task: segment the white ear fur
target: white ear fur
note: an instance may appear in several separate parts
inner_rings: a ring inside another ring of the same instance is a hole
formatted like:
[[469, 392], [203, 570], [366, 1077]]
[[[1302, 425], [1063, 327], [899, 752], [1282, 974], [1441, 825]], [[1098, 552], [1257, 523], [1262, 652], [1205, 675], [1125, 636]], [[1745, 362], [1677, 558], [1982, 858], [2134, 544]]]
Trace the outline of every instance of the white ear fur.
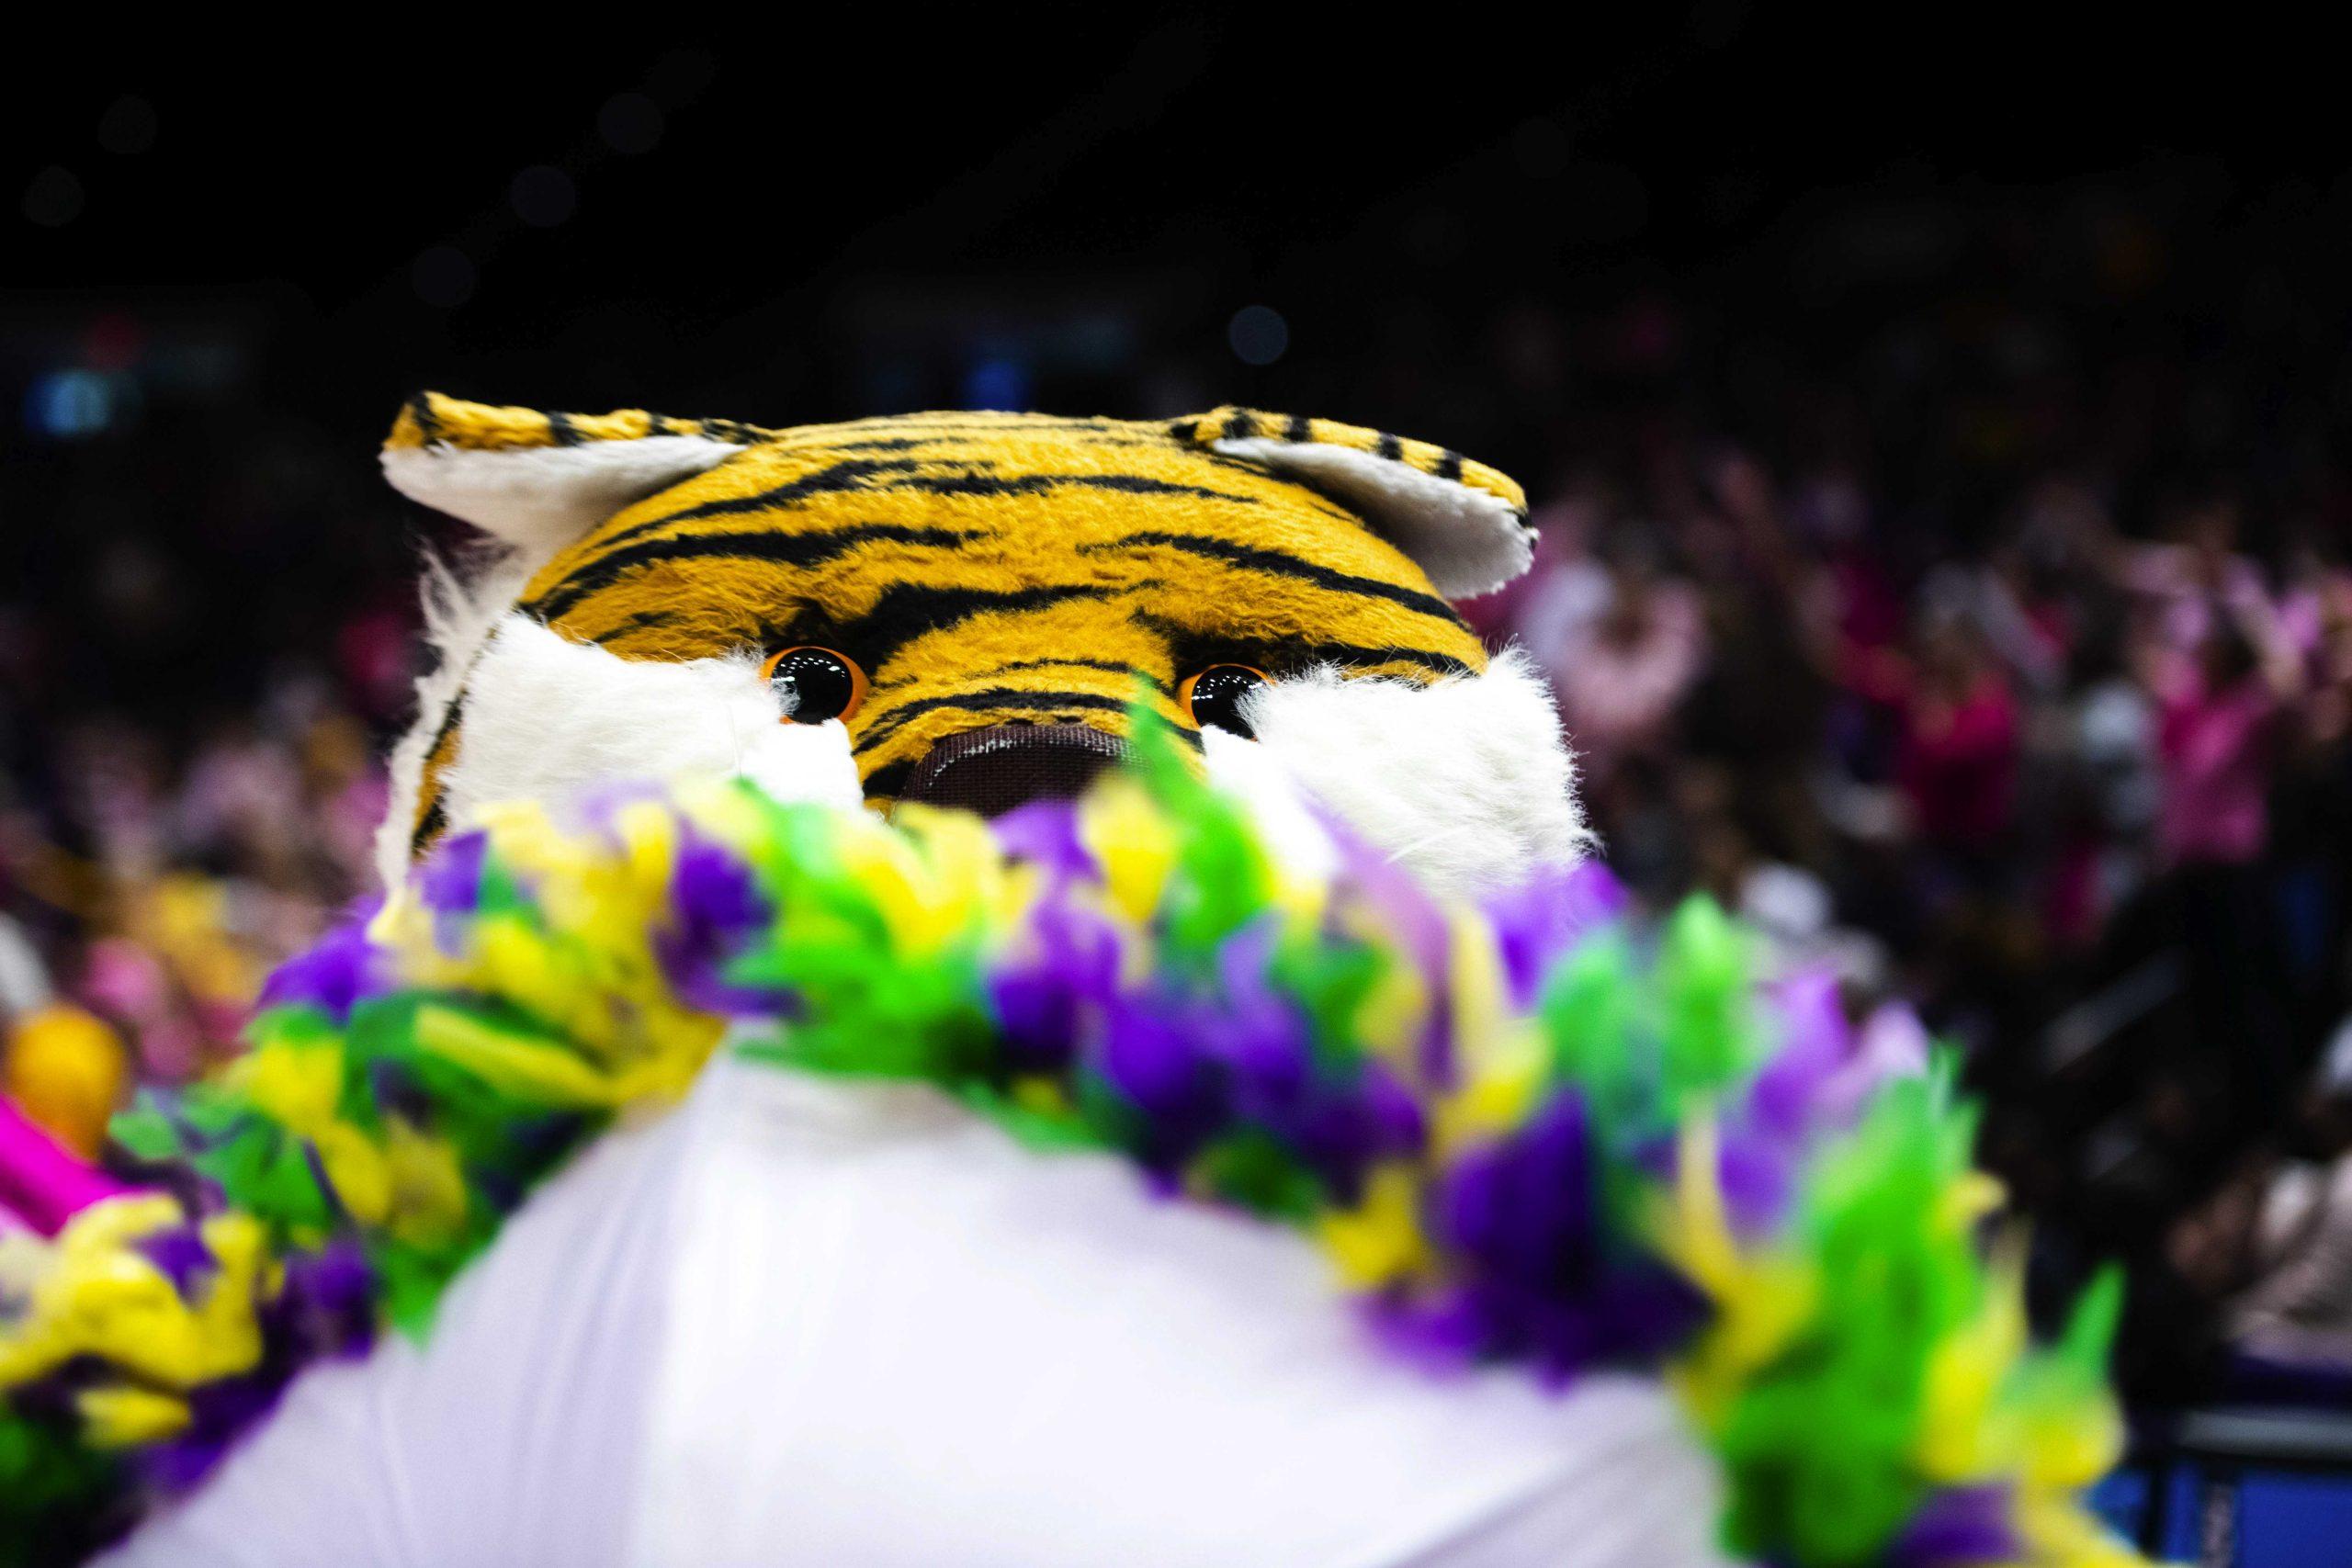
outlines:
[[1431, 475], [1374, 453], [1335, 445], [1254, 436], [1215, 441], [1213, 450], [1297, 477], [1336, 495], [1363, 514], [1373, 527], [1421, 567], [1440, 593], [1450, 599], [1472, 597], [1494, 591], [1525, 572], [1532, 564], [1533, 534], [1520, 512], [1499, 495]]
[[424, 558], [421, 592], [424, 637], [435, 662], [416, 679], [417, 715], [390, 755], [389, 809], [376, 834], [375, 855], [379, 878], [386, 888], [401, 883], [410, 864], [424, 767], [451, 705], [458, 696], [476, 658], [532, 574], [529, 561], [514, 552], [492, 547], [489, 559], [469, 573], [429, 553]]
[[444, 444], [389, 448], [381, 454], [383, 471], [393, 487], [413, 499], [470, 524], [540, 561], [628, 505], [732, 457], [745, 448], [700, 435], [667, 434], [634, 439], [591, 440], [573, 445], [508, 450], [465, 449]]
[[472, 561], [458, 566], [428, 557], [422, 583], [426, 637], [436, 661], [417, 682], [417, 718], [390, 757], [391, 807], [376, 838], [376, 865], [386, 886], [396, 885], [406, 873], [424, 764], [449, 709], [484, 646], [535, 571], [559, 550], [627, 505], [714, 466], [744, 448], [700, 435], [664, 435], [513, 450], [468, 449], [444, 443], [384, 449], [380, 458], [387, 479], [404, 495], [473, 525], [492, 537]]
[[[1348, 679], [1333, 668], [1274, 683], [1246, 699], [1261, 757], [1438, 892], [1469, 897], [1520, 880], [1538, 863], [1573, 863], [1589, 851], [1591, 840], [1574, 792], [1574, 766], [1548, 690], [1524, 653], [1513, 648], [1498, 656], [1487, 671], [1424, 686], [1388, 679]], [[1223, 784], [1232, 766], [1212, 737], [1205, 755], [1212, 778]]]
[[[777, 798], [859, 807], [864, 794], [842, 725], [786, 725], [779, 701], [750, 656], [681, 661], [636, 661], [564, 637], [519, 611], [500, 617], [464, 674], [466, 702], [457, 754], [441, 777], [443, 805], [453, 826], [461, 825], [486, 804], [522, 797], [560, 803], [600, 784], [619, 780], [744, 775]], [[388, 886], [403, 876], [408, 858], [406, 829], [415, 809], [413, 787], [405, 806], [397, 803], [378, 848]]]

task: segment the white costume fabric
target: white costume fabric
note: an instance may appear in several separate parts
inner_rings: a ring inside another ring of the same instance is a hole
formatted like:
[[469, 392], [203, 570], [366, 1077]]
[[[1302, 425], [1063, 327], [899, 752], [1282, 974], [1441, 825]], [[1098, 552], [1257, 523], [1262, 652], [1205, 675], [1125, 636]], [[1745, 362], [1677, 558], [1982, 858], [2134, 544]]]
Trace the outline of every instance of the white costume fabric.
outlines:
[[1715, 1563], [1716, 1482], [1655, 1383], [1600, 1377], [1554, 1395], [1516, 1371], [1437, 1374], [1384, 1356], [1301, 1237], [1246, 1217], [1153, 1199], [1132, 1168], [1108, 1156], [1035, 1153], [931, 1089], [818, 1079], [718, 1058], [681, 1111], [611, 1134], [541, 1190], [449, 1292], [427, 1343], [388, 1342], [365, 1362], [313, 1369], [207, 1486], [102, 1560], [117, 1568], [254, 1568], [328, 1563], [434, 1568], [1011, 1565], [1191, 1565], [1662, 1568]]

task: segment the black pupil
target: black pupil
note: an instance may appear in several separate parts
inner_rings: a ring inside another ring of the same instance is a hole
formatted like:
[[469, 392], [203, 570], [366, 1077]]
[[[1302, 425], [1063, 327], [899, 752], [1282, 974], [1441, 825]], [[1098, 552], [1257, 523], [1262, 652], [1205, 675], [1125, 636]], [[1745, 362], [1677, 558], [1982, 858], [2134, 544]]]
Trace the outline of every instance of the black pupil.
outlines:
[[788, 652], [776, 662], [770, 678], [776, 690], [788, 700], [790, 716], [797, 723], [820, 723], [838, 716], [848, 708], [854, 694], [854, 679], [846, 664], [837, 656], [820, 649], [806, 649]]
[[1255, 731], [1241, 713], [1241, 699], [1262, 683], [1262, 678], [1254, 671], [1238, 665], [1216, 666], [1202, 672], [1194, 682], [1191, 701], [1193, 715], [1201, 727], [1216, 727], [1245, 738], [1252, 738]]

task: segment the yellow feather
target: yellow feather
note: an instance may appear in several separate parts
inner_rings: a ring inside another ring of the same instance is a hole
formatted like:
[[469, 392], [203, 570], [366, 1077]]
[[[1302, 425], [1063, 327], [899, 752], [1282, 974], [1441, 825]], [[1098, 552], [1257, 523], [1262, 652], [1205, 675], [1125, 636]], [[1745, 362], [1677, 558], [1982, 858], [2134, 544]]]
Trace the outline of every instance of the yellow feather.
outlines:
[[1375, 1172], [1367, 1183], [1363, 1202], [1354, 1211], [1329, 1213], [1317, 1223], [1319, 1238], [1346, 1284], [1352, 1289], [1374, 1289], [1421, 1266], [1428, 1257], [1428, 1243], [1419, 1223], [1421, 1194], [1419, 1174], [1408, 1167], [1389, 1166]]

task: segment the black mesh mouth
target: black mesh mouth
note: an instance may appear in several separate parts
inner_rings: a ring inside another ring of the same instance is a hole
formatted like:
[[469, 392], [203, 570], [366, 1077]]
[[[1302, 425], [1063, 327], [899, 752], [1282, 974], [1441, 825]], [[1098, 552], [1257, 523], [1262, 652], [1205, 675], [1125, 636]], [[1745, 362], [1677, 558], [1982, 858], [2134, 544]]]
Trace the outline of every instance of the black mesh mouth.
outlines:
[[956, 735], [934, 744], [919, 765], [899, 797], [937, 807], [966, 809], [990, 818], [1035, 800], [1073, 798], [1107, 768], [1126, 754], [1127, 745], [1120, 737], [1085, 724], [1007, 723]]

